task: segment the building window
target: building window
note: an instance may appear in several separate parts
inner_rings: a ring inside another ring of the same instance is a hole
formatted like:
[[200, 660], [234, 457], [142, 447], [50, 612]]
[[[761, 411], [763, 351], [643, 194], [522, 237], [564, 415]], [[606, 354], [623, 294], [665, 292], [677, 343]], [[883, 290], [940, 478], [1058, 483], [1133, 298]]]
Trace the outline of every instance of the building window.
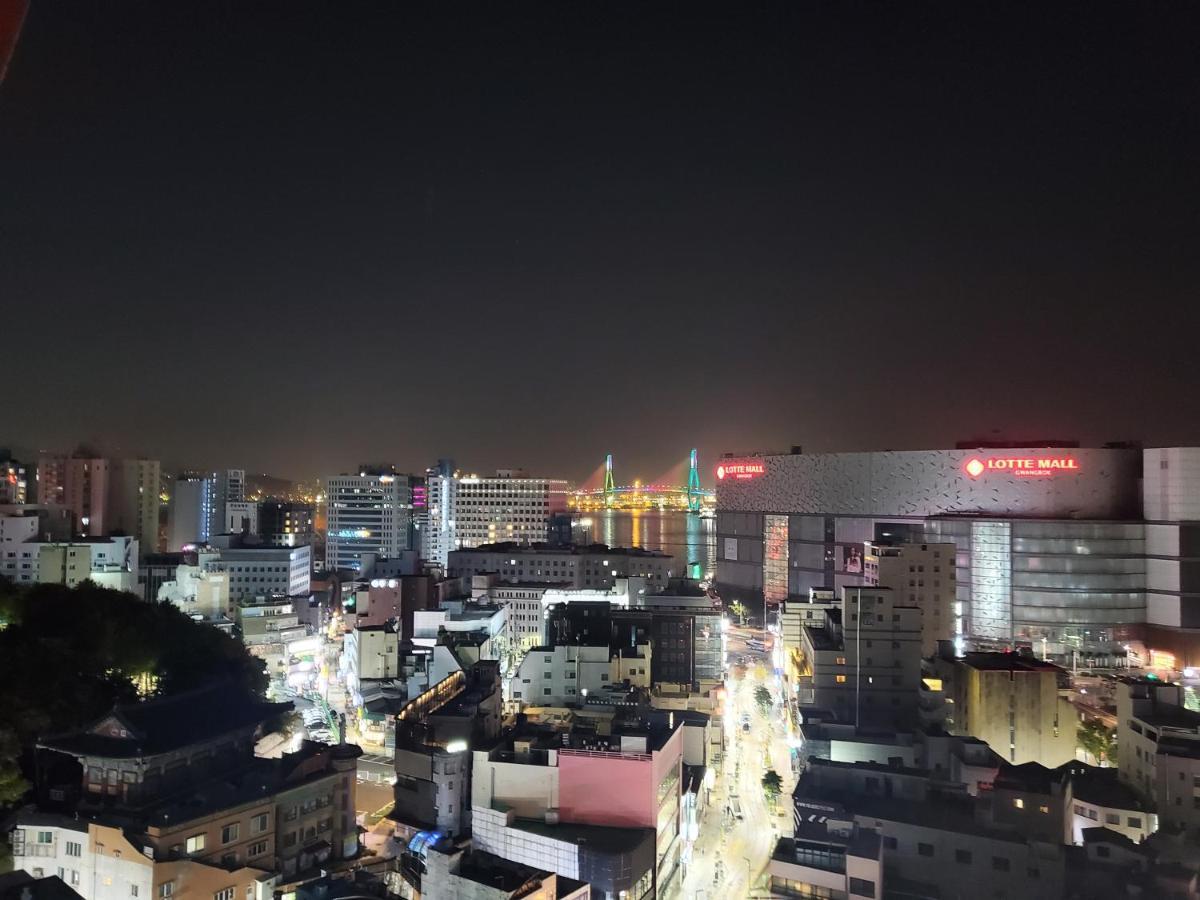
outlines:
[[139, 895], [138, 885], [132, 884], [130, 887], [130, 896], [133, 898], [137, 898]]
[[187, 838], [186, 843], [186, 852], [189, 854], [200, 852], [204, 850], [206, 845], [206, 835], [202, 833]]
[[1140, 817], [1127, 817], [1127, 826], [1133, 828], [1142, 828], [1142, 821]]
[[849, 877], [849, 893], [862, 896], [871, 897], [875, 897], [875, 883], [872, 881], [855, 877]]
[[1008, 858], [1000, 857], [992, 857], [992, 866], [993, 870], [1005, 872], [1009, 871], [1010, 867], [1010, 862]]
[[251, 818], [250, 825], [251, 834], [260, 834], [264, 832], [268, 829], [269, 820], [268, 815], [264, 813]]
[[955, 859], [956, 863], [969, 865], [972, 861], [972, 854], [970, 850], [958, 849], [955, 852]]
[[168, 898], [173, 896], [173, 890], [174, 886], [172, 881], [163, 882], [159, 887], [159, 898]]
[[1047, 805], [1039, 805], [1039, 813], [1047, 814], [1051, 811]]
[[842, 684], [847, 682], [847, 675], [839, 674], [835, 676], [836, 683]]
[[897, 849], [898, 845], [897, 839], [894, 837], [884, 836], [882, 840], [884, 848], [893, 850]]
[[1018, 809], [1024, 809], [1024, 800], [1020, 798], [1015, 798], [1013, 801], [1013, 806]]
[[222, 844], [228, 844], [237, 840], [239, 835], [239, 823], [232, 823], [222, 827]]
[[67, 841], [65, 847], [65, 852], [67, 856], [77, 857], [81, 857], [82, 853], [82, 847], [80, 842]]
[[920, 856], [931, 857], [934, 855], [934, 847], [930, 844], [921, 842], [923, 843], [918, 843], [918, 852]]
[[234, 887], [229, 887], [214, 893], [213, 900], [233, 900], [236, 895], [236, 891]]

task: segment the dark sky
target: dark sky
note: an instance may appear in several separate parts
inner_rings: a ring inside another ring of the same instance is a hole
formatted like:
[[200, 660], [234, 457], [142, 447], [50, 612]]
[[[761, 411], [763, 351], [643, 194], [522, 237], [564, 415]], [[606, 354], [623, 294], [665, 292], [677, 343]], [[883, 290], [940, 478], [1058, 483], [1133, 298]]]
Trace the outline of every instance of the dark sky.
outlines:
[[812, 450], [939, 446], [976, 434], [1200, 442], [1200, 52], [1193, 4], [731, 3], [725, 5], [574, 2], [529, 4], [35, 0], [0, 98], [0, 350], [5, 380], [0, 445], [66, 449], [83, 439], [188, 465], [238, 465], [300, 478], [383, 458], [416, 469], [445, 454], [477, 469], [514, 465], [580, 478], [611, 450], [622, 476], [653, 478], [698, 445], [706, 468], [721, 450], [802, 444]]

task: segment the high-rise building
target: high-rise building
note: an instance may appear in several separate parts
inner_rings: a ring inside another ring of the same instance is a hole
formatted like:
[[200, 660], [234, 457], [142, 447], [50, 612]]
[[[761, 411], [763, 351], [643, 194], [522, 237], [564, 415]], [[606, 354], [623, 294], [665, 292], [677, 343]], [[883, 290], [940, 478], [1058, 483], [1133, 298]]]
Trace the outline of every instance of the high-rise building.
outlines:
[[382, 471], [367, 472], [364, 468], [359, 474], [332, 476], [326, 479], [328, 522], [326, 546], [326, 569], [362, 571], [365, 556], [376, 558], [392, 558], [409, 549], [410, 522], [412, 513], [410, 488], [408, 476]]
[[77, 533], [86, 536], [104, 536], [112, 527], [109, 512], [110, 490], [110, 461], [90, 452], [81, 450], [78, 455], [44, 455], [39, 459], [38, 474], [39, 490], [44, 502], [64, 505], [73, 512]]
[[227, 532], [227, 504], [245, 502], [245, 471], [238, 469], [229, 469], [212, 472], [208, 479], [210, 496], [209, 506], [210, 516], [208, 529], [210, 536]]
[[450, 551], [501, 542], [541, 543], [546, 541], [552, 517], [566, 510], [567, 484], [564, 480], [528, 476], [515, 470], [498, 470], [493, 478], [447, 472], [448, 461], [441, 461], [428, 477], [428, 559], [446, 566]]
[[82, 448], [72, 455], [44, 455], [39, 459], [37, 480], [42, 503], [66, 506], [74, 516], [76, 533], [81, 536], [100, 537], [121, 532], [136, 538], [145, 553], [157, 548], [161, 481], [160, 463], [156, 460], [140, 459], [107, 459], [93, 451]]
[[0, 505], [11, 504], [25, 504], [34, 502], [36, 478], [32, 467], [23, 462], [13, 459], [8, 450], [0, 448]]
[[920, 683], [920, 618], [917, 609], [905, 605], [893, 592], [883, 588], [843, 587], [840, 609], [827, 612], [823, 626], [805, 626], [802, 630], [800, 652], [804, 660], [796, 687], [800, 704], [834, 712], [839, 721], [904, 728], [916, 722]]
[[123, 459], [110, 462], [110, 479], [112, 495], [111, 531], [120, 531], [136, 538], [143, 553], [155, 552], [159, 542], [159, 515], [161, 482], [159, 461], [143, 459]]
[[910, 544], [886, 545], [866, 542], [864, 558], [864, 578], [866, 583], [890, 589], [896, 597], [917, 608], [921, 617], [922, 657], [935, 655], [940, 640], [951, 640], [963, 633], [963, 620], [961, 615], [956, 616], [956, 608], [955, 544]]
[[945, 726], [950, 733], [969, 735], [984, 741], [1009, 763], [1035, 762], [1048, 767], [1056, 767], [1075, 758], [1077, 713], [1066, 698], [1060, 694], [1060, 682], [1065, 684], [1065, 672], [1053, 664], [1023, 654], [971, 652], [960, 658], [955, 657], [948, 643], [942, 643], [944, 652], [933, 660], [934, 674], [940, 679], [947, 702]]
[[211, 479], [194, 475], [177, 478], [171, 494], [168, 518], [167, 552], [179, 552], [185, 545], [206, 543], [211, 535], [213, 493], [211, 487]]
[[297, 544], [310, 542], [314, 531], [314, 510], [312, 504], [272, 500], [266, 500], [258, 505], [259, 533], [273, 542]]

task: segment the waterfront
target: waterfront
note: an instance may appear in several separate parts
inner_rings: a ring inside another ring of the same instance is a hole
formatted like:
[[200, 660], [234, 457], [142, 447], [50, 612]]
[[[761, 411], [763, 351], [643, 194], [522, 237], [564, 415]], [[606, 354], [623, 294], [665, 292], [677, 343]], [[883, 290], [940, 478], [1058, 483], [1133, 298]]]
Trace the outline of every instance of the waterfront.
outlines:
[[692, 577], [700, 577], [713, 571], [715, 559], [715, 520], [680, 511], [638, 510], [603, 510], [581, 514], [574, 525], [574, 538], [578, 543], [599, 542], [615, 547], [641, 547], [648, 550], [659, 550], [675, 557], [677, 562], [673, 572], [686, 572]]

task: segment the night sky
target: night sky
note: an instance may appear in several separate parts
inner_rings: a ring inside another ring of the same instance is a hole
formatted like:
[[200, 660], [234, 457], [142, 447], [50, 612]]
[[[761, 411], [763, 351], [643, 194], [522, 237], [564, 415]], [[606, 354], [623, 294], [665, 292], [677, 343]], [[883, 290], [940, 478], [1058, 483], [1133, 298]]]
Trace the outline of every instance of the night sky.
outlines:
[[461, 4], [35, 0], [0, 97], [0, 350], [4, 379], [0, 447], [69, 449], [82, 440], [187, 466], [235, 465], [295, 478], [331, 473], [376, 459], [419, 470], [442, 454], [481, 470], [510, 465], [580, 479], [612, 451], [621, 476], [654, 478], [699, 446], [707, 480], [720, 451], [801, 444], [812, 450], [949, 446], [972, 435], [1200, 443], [1200, 22], [1191, 3], [1086, 4], [730, 3], [723, 9], [687, 3]]

